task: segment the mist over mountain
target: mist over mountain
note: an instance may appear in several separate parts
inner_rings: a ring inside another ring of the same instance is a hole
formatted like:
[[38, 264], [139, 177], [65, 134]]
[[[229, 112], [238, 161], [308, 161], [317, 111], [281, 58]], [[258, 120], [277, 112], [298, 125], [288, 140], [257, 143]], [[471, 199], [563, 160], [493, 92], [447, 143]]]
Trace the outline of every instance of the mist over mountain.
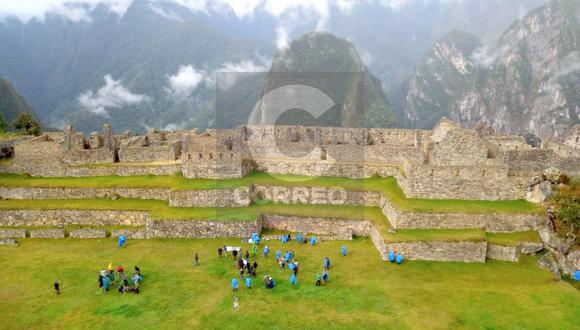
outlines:
[[398, 114], [404, 113], [406, 121], [412, 127], [429, 128], [443, 116], [449, 116], [466, 126], [472, 127], [478, 124], [489, 125], [497, 131], [518, 134], [531, 134], [538, 137], [563, 136], [576, 124], [580, 123], [580, 92], [580, 32], [578, 19], [580, 15], [580, 2], [564, 0], [553, 2], [531, 12], [508, 28], [493, 48], [485, 47], [475, 35], [458, 32], [453, 32], [437, 42], [416, 67], [406, 84], [408, 89], [391, 90], [389, 94], [396, 104]]
[[[347, 101], [356, 94], [346, 92], [338, 99], [355, 106], [345, 113], [373, 115], [361, 125], [394, 126], [430, 128], [442, 115], [451, 116], [467, 126], [486, 123], [501, 131], [517, 133], [526, 132], [539, 136], [562, 135], [578, 120], [578, 65], [576, 0], [555, 0], [541, 10], [548, 0], [395, 0], [333, 1], [206, 1], [142, 0], [67, 2], [63, 0], [58, 6], [15, 17], [0, 12], [0, 75], [7, 77], [35, 109], [39, 117], [47, 126], [58, 128], [70, 123], [86, 133], [97, 129], [105, 122], [113, 122], [116, 130], [143, 131], [151, 127], [177, 129], [228, 126], [247, 122], [249, 113], [269, 85], [284, 59], [299, 58], [287, 71], [335, 72], [355, 67], [365, 91], [365, 103]], [[237, 75], [235, 88], [224, 93], [218, 85], [229, 73]], [[298, 55], [288, 49], [305, 51]], [[348, 53], [355, 56], [339, 57]]]

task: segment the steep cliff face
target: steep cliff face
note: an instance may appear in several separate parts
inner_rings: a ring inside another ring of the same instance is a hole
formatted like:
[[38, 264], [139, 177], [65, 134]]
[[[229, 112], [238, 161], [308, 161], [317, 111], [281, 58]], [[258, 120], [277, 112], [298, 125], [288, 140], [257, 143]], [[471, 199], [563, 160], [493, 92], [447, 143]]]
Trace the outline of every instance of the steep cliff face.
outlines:
[[449, 110], [457, 99], [474, 86], [475, 79], [478, 68], [470, 56], [480, 45], [478, 38], [470, 33], [454, 31], [435, 44], [430, 51], [426, 54], [421, 63], [417, 65], [409, 81], [409, 87], [405, 102], [407, 119], [415, 128], [431, 128], [444, 116], [448, 115]]
[[[389, 127], [398, 126], [389, 106], [380, 81], [367, 69], [355, 48], [351, 43], [344, 39], [339, 38], [329, 33], [317, 32], [311, 32], [293, 41], [288, 48], [279, 50], [272, 61], [272, 65], [266, 78], [263, 91], [265, 95], [282, 86], [290, 84], [312, 87], [319, 90], [328, 96], [333, 104], [328, 110], [321, 113], [297, 111], [289, 111], [284, 116], [277, 118], [277, 124], [297, 124], [321, 126], [378, 127]], [[270, 118], [270, 112], [279, 105], [262, 99], [262, 110], [263, 118]], [[296, 97], [293, 93], [289, 100], [280, 100], [292, 109], [293, 101]], [[309, 106], [316, 105], [318, 101], [312, 96]], [[304, 95], [299, 98], [308, 97]]]
[[474, 38], [458, 38], [451, 35], [436, 44], [423, 62], [416, 69], [411, 78], [405, 104], [405, 113], [413, 127], [429, 127], [445, 114], [469, 127], [484, 123], [501, 132], [520, 134], [532, 134], [539, 137], [562, 136], [574, 125], [579, 123], [580, 109], [580, 34], [578, 21], [580, 17], [580, 1], [559, 0], [539, 8], [515, 23], [506, 31], [493, 50], [488, 51], [484, 48], [475, 46]]

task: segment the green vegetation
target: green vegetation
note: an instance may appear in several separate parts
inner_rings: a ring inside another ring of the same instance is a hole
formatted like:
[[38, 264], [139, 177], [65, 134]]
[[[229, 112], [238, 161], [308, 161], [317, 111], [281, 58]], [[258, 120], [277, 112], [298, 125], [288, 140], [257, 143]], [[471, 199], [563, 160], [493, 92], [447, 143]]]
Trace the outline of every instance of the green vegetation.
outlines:
[[463, 229], [459, 230], [443, 229], [436, 230], [418, 229], [414, 229], [412, 230], [397, 230], [396, 234], [388, 233], [383, 235], [386, 242], [402, 242], [425, 241], [434, 241], [457, 242], [465, 241], [482, 242], [486, 240], [486, 235], [483, 230], [475, 229]]
[[23, 113], [18, 116], [13, 125], [16, 130], [21, 132], [27, 135], [33, 135], [38, 136], [41, 132], [41, 126], [38, 122], [32, 115], [27, 113]]
[[576, 233], [580, 233], [580, 180], [576, 179], [571, 181], [566, 185], [558, 188], [556, 192], [550, 201], [554, 208], [556, 217], [559, 221], [567, 226], [569, 230]]
[[355, 179], [332, 177], [312, 177], [296, 175], [277, 175], [255, 172], [245, 177], [241, 178], [223, 180], [203, 179], [187, 179], [180, 175], [168, 176], [138, 176], [124, 177], [120, 176], [88, 177], [43, 178], [14, 174], [0, 175], [0, 187], [35, 187], [108, 188], [118, 187], [131, 188], [162, 188], [178, 190], [183, 189], [213, 189], [241, 187], [255, 184], [289, 186], [300, 186], [341, 187], [347, 190], [364, 191], [380, 191], [398, 208], [407, 211], [432, 213], [439, 212], [484, 213], [542, 213], [544, 210], [542, 206], [522, 200], [496, 201], [439, 200], [406, 198], [394, 177], [374, 177], [366, 179]]
[[537, 231], [527, 231], [525, 232], [501, 233], [486, 233], [487, 241], [491, 244], [507, 246], [514, 246], [521, 242], [541, 242], [541, 239]]
[[[369, 239], [358, 239], [347, 243], [349, 256], [340, 257], [341, 242], [323, 242], [315, 247], [290, 243], [284, 246], [278, 241], [267, 242], [272, 251], [293, 248], [300, 263], [299, 284], [296, 289], [289, 284], [290, 272], [278, 272], [273, 258], [258, 257], [258, 277], [251, 292], [240, 283], [239, 298], [240, 310], [233, 310], [230, 281], [239, 275], [231, 258], [217, 258], [215, 247], [219, 245], [240, 245], [239, 239], [204, 240], [130, 240], [126, 248], [118, 249], [114, 239], [98, 240], [45, 240], [25, 239], [18, 248], [0, 246], [0, 266], [3, 270], [3, 283], [0, 287], [0, 323], [3, 328], [116, 328], [192, 328], [207, 329], [274, 328], [285, 329], [294, 328], [424, 329], [428, 328], [499, 329], [574, 329], [580, 322], [580, 292], [567, 283], [553, 281], [551, 273], [536, 266], [537, 257], [525, 257], [518, 263], [492, 261], [484, 264], [425, 262], [408, 262], [401, 266], [382, 262]], [[109, 262], [122, 265], [130, 272], [135, 264], [141, 267], [144, 279], [141, 294], [120, 294], [114, 290], [105, 295], [96, 288], [98, 271], [105, 268]], [[322, 288], [314, 286], [315, 274], [322, 270], [322, 259], [328, 255], [333, 263], [328, 287]], [[278, 283], [274, 290], [263, 289], [261, 277], [270, 273]], [[59, 297], [51, 290], [55, 278], [62, 284], [62, 293]], [[200, 267], [193, 267], [193, 253], [200, 255]]]

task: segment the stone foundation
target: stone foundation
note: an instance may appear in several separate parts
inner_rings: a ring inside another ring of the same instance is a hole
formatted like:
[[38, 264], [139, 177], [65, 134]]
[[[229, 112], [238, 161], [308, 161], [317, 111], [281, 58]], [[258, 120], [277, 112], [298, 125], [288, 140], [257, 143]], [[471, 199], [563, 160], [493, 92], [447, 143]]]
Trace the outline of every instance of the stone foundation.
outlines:
[[409, 212], [396, 209], [386, 198], [383, 201], [382, 211], [387, 216], [390, 221], [392, 226], [397, 229], [482, 229], [491, 232], [515, 232], [537, 230], [541, 227], [545, 220], [542, 216], [535, 214], [510, 214], [486, 213], [482, 214], [470, 213], [429, 213]]
[[106, 230], [96, 229], [75, 229], [70, 231], [70, 237], [72, 238], [89, 239], [102, 238], [106, 238], [107, 234]]
[[24, 229], [0, 229], [0, 238], [25, 238], [26, 236], [26, 230]]
[[121, 236], [121, 235], [125, 235], [128, 239], [146, 239], [147, 237], [147, 230], [144, 228], [140, 229], [113, 229], [111, 232], [111, 237], [113, 238], [117, 238]]
[[207, 238], [236, 237], [245, 238], [250, 237], [253, 232], [261, 232], [262, 225], [260, 219], [253, 221], [228, 221], [206, 220], [185, 221], [183, 220], [149, 220], [147, 223], [147, 238], [157, 237], [166, 238]]
[[487, 258], [489, 259], [505, 261], [515, 262], [519, 261], [519, 246], [507, 246], [488, 244], [487, 251]]
[[0, 226], [27, 227], [43, 227], [73, 225], [108, 226], [144, 226], [150, 217], [149, 212], [135, 211], [91, 210], [0, 210]]
[[388, 243], [386, 249], [396, 251], [402, 253], [407, 260], [445, 261], [462, 262], [470, 263], [474, 262], [481, 263], [485, 262], [487, 251], [487, 242], [449, 242], [427, 241], [420, 241], [416, 242]]
[[327, 218], [303, 217], [262, 214], [262, 226], [266, 229], [274, 229], [291, 232], [299, 232], [320, 235], [337, 236], [342, 235], [346, 232], [356, 236], [370, 236], [372, 224], [370, 221], [362, 220], [350, 220]]
[[36, 229], [34, 230], [30, 230], [30, 237], [33, 238], [43, 238], [58, 239], [65, 238], [65, 230], [63, 229]]

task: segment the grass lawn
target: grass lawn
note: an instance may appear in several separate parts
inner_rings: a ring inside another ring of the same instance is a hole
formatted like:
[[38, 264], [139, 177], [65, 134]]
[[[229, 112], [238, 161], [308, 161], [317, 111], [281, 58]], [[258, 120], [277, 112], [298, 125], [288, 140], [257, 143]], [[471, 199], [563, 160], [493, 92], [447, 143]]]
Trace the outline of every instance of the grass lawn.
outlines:
[[275, 175], [256, 172], [242, 178], [222, 180], [204, 179], [187, 179], [180, 175], [168, 176], [133, 176], [129, 177], [115, 176], [93, 177], [73, 177], [55, 178], [29, 177], [18, 174], [8, 174], [0, 175], [0, 187], [61, 187], [84, 188], [111, 188], [115, 187], [136, 188], [193, 189], [214, 189], [247, 186], [254, 184], [294, 186], [342, 187], [347, 190], [368, 191], [380, 191], [400, 209], [409, 211], [424, 212], [505, 213], [540, 213], [545, 211], [541, 206], [522, 200], [500, 201], [483, 201], [439, 200], [406, 198], [394, 177], [374, 177], [366, 179], [355, 179], [332, 177], [312, 177], [296, 175]]
[[486, 236], [489, 243], [492, 244], [507, 246], [514, 246], [521, 242], [541, 242], [541, 239], [537, 231], [528, 231], [524, 232], [502, 233], [486, 233]]
[[[536, 267], [537, 257], [525, 257], [520, 263], [492, 262], [481, 264], [422, 262], [408, 262], [401, 266], [382, 262], [369, 239], [359, 239], [346, 243], [350, 254], [346, 257], [340, 256], [340, 247], [345, 242], [323, 242], [315, 247], [291, 242], [284, 246], [278, 241], [266, 241], [273, 253], [278, 249], [294, 249], [301, 266], [298, 288], [293, 288], [289, 283], [290, 272], [278, 272], [273, 259], [258, 258], [258, 277], [254, 282], [255, 287], [249, 291], [242, 284], [239, 292], [240, 310], [233, 310], [230, 282], [237, 274], [232, 258], [217, 258], [216, 245], [239, 245], [239, 240], [130, 240], [126, 248], [118, 250], [115, 240], [44, 240], [26, 239], [17, 247], [0, 247], [0, 266], [3, 270], [3, 283], [0, 288], [0, 329], [43, 328], [99, 328], [132, 329], [141, 328], [260, 329], [267, 328], [288, 329], [305, 328], [408, 329], [447, 328], [510, 329], [575, 329], [580, 323], [580, 292], [568, 283], [554, 281], [550, 272]], [[141, 295], [123, 295], [115, 291], [105, 294], [98, 291], [97, 282], [98, 271], [105, 268], [109, 262], [122, 263], [128, 271], [135, 265], [141, 266], [144, 279]], [[322, 269], [322, 258], [329, 255], [333, 264], [329, 284], [326, 288], [314, 287], [315, 274]], [[274, 290], [262, 289], [261, 276], [268, 273], [274, 276], [278, 284]], [[63, 293], [59, 297], [53, 293], [52, 284], [55, 279], [61, 280]], [[194, 252], [199, 253], [201, 265], [197, 269], [192, 266]]]

